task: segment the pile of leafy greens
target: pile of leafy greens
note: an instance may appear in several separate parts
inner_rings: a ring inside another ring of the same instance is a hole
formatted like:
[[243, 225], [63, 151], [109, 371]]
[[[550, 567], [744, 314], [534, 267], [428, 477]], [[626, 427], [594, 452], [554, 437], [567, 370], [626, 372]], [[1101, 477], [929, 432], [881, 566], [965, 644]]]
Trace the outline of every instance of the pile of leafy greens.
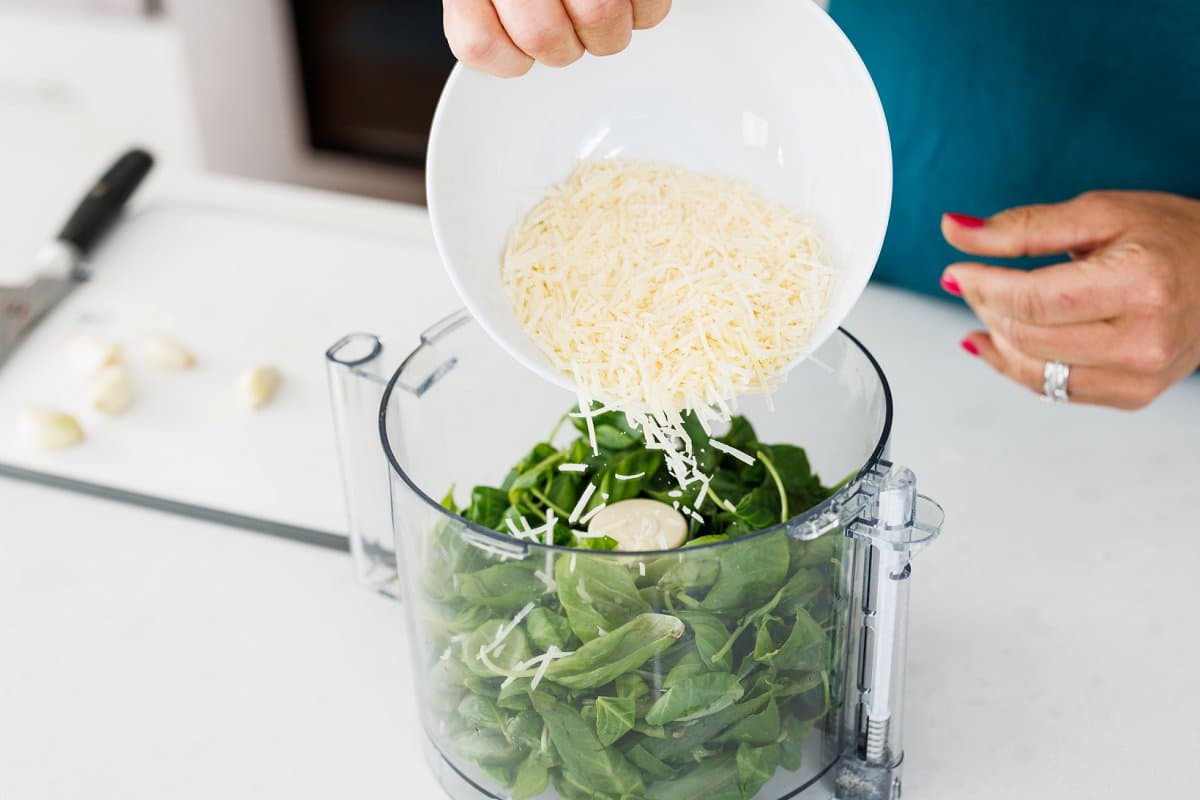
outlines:
[[[831, 493], [811, 471], [803, 449], [789, 444], [763, 445], [748, 421], [737, 416], [719, 441], [755, 457], [753, 466], [713, 447], [698, 424], [688, 431], [712, 492], [691, 524], [689, 543], [677, 551], [649, 555], [585, 552], [532, 553], [524, 559], [501, 559], [464, 537], [462, 526], [443, 522], [429, 539], [424, 591], [435, 738], [485, 773], [516, 800], [537, 797], [553, 786], [559, 797], [623, 800], [749, 800], [779, 769], [798, 770], [807, 733], [830, 713], [836, 694], [836, 639], [841, 623], [834, 596], [842, 538], [834, 530], [808, 543], [789, 538], [783, 529], [723, 547], [703, 547], [772, 526], [826, 499]], [[564, 448], [541, 442], [513, 468], [500, 487], [475, 487], [466, 508], [457, 508], [451, 492], [443, 505], [474, 523], [508, 534], [508, 520], [545, 523], [547, 508], [564, 521], [552, 530], [555, 544], [586, 549], [612, 549], [612, 540], [576, 538], [565, 522], [590, 482], [598, 488], [588, 506], [639, 497], [697, 505], [699, 486], [679, 495], [658, 451], [649, 450], [620, 413], [595, 417], [598, 454], [593, 453], [581, 419], [574, 421], [581, 435]], [[564, 463], [588, 465], [586, 473], [559, 471]]]

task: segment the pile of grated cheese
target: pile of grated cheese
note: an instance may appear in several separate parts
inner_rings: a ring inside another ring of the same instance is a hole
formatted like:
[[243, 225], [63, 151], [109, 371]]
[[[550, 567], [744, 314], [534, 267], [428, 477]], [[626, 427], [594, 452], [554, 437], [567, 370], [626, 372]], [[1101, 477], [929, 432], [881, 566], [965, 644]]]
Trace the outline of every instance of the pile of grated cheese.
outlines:
[[703, 426], [729, 417], [734, 400], [745, 393], [770, 393], [792, 363], [805, 354], [813, 330], [828, 308], [835, 275], [822, 259], [820, 242], [809, 222], [788, 208], [765, 201], [742, 181], [634, 159], [583, 161], [567, 182], [554, 188], [512, 232], [503, 259], [502, 280], [522, 327], [556, 368], [575, 379], [582, 409], [621, 410], [646, 434], [647, 446], [664, 450], [669, 468], [682, 485], [700, 479], [682, 423], [682, 412], [693, 410]]

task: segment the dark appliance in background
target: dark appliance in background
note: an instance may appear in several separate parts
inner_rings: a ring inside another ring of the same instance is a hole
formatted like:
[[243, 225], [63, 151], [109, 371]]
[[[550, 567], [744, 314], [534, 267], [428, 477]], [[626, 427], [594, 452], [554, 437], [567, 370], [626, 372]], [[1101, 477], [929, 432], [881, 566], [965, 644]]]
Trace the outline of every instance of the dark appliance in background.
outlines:
[[209, 0], [166, 0], [166, 13], [181, 34], [194, 96], [204, 165], [213, 171], [422, 203], [424, 154], [436, 101], [455, 61], [443, 36], [441, 0], [253, 0], [249, 2], [213, 2]]
[[314, 148], [407, 166], [423, 167], [430, 124], [440, 92], [455, 61], [443, 36], [441, 3], [436, 0], [290, 0], [309, 139]]

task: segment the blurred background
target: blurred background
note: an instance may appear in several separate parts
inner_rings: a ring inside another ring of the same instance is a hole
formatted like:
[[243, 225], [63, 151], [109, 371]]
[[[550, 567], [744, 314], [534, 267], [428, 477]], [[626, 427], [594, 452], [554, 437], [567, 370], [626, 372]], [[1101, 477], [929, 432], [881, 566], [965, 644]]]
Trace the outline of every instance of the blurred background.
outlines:
[[438, 95], [454, 60], [441, 31], [441, 4], [436, 0], [0, 0], [0, 147], [6, 152], [80, 161], [81, 175], [94, 171], [115, 152], [135, 141], [152, 149], [166, 168], [195, 169], [421, 203], [422, 167], [428, 129]]

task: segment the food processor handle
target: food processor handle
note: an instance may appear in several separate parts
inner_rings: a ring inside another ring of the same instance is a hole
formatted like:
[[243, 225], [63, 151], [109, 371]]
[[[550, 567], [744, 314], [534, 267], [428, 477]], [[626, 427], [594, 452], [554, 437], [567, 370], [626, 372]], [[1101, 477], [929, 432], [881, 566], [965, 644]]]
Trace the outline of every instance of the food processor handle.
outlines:
[[374, 334], [354, 333], [343, 337], [326, 351], [327, 375], [345, 498], [350, 547], [359, 580], [388, 597], [399, 597], [399, 582], [390, 515], [388, 472], [379, 427], [380, 409], [386, 384], [384, 362], [385, 344]]
[[858, 730], [850, 752], [845, 753], [837, 779], [839, 800], [898, 800], [901, 790], [900, 773], [903, 756], [901, 733], [903, 689], [907, 652], [907, 629], [911, 558], [940, 534], [944, 514], [935, 502], [917, 493], [915, 475], [907, 468], [884, 463], [882, 470], [867, 481], [862, 494], [871, 498], [868, 509], [852, 527], [852, 532], [866, 547], [860, 662], [866, 671], [858, 678]]

